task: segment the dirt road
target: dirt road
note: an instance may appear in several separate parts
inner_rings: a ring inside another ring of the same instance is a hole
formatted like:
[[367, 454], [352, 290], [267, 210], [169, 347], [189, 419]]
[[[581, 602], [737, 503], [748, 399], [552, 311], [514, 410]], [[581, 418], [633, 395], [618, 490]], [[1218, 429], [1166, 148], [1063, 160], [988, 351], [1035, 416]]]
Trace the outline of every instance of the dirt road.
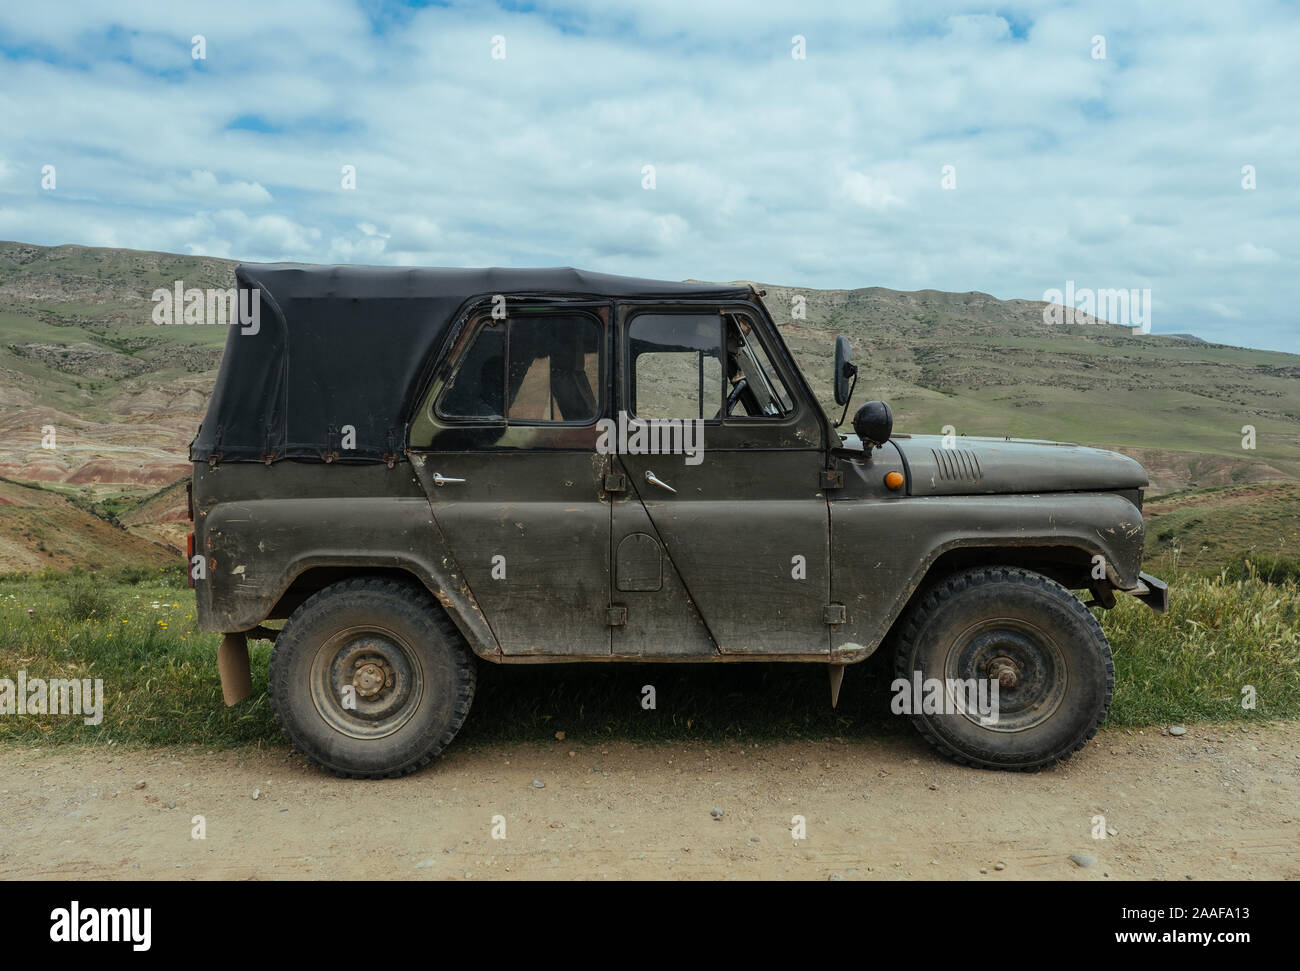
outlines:
[[[0, 748], [0, 878], [342, 879], [351, 878], [455, 879], [764, 878], [825, 879], [1147, 879], [1300, 878], [1300, 724], [1190, 727], [1181, 738], [1154, 731], [1105, 731], [1067, 766], [1023, 776], [954, 767], [931, 753], [919, 739], [737, 746], [548, 743], [543, 745], [453, 747], [435, 766], [406, 779], [383, 782], [342, 781], [319, 773], [285, 750], [217, 752], [179, 749], [132, 751], [86, 747]], [[1101, 841], [1091, 836], [1099, 814], [1114, 834]], [[791, 838], [795, 816], [805, 819], [806, 839]], [[194, 839], [195, 816], [203, 816], [205, 839]], [[1080, 867], [1070, 855], [1096, 859]]]

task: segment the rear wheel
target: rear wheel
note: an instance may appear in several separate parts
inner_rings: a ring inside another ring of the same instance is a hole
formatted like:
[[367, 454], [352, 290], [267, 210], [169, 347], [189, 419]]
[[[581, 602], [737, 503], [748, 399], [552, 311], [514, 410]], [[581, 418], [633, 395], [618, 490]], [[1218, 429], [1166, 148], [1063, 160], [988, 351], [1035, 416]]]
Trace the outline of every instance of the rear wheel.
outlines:
[[1081, 602], [1060, 584], [1032, 571], [1008, 567], [967, 570], [942, 580], [912, 607], [904, 621], [895, 660], [896, 689], [910, 704], [897, 706], [909, 712], [920, 733], [944, 754], [960, 762], [981, 767], [1032, 770], [1069, 757], [1091, 738], [1104, 720], [1112, 698], [1114, 673], [1111, 650], [1099, 623]]
[[340, 775], [361, 778], [396, 777], [425, 766], [451, 742], [468, 713], [475, 689], [474, 658], [453, 625], [422, 589], [385, 579], [369, 577], [344, 581], [321, 590], [296, 609], [273, 644], [269, 675], [269, 692], [276, 716], [292, 745], [314, 763]]

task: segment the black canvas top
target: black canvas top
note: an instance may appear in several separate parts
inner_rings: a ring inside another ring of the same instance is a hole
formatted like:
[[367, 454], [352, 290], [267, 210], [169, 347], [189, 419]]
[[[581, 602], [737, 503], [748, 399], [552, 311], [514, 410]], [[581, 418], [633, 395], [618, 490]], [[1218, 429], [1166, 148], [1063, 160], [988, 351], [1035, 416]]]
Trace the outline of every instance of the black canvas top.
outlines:
[[[274, 461], [282, 458], [375, 462], [401, 456], [405, 443], [405, 426], [424, 372], [466, 302], [498, 294], [580, 299], [613, 298], [747, 299], [748, 286], [665, 282], [589, 272], [570, 268], [524, 269], [403, 268], [296, 264], [241, 264], [235, 269], [239, 288], [261, 291], [257, 333], [245, 333], [232, 324], [206, 417], [189, 449], [193, 461]], [[340, 450], [343, 427], [356, 428], [355, 450]]]

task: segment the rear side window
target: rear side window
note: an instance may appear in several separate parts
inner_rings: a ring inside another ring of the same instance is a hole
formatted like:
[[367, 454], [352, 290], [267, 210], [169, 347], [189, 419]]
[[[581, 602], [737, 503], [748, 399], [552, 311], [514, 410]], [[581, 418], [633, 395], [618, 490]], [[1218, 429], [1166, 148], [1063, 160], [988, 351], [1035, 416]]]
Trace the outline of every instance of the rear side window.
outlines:
[[440, 418], [474, 421], [503, 421], [514, 424], [567, 423], [592, 423], [600, 414], [602, 326], [597, 319], [585, 314], [533, 314], [514, 316], [505, 321], [484, 318], [472, 342], [460, 358], [434, 409]]

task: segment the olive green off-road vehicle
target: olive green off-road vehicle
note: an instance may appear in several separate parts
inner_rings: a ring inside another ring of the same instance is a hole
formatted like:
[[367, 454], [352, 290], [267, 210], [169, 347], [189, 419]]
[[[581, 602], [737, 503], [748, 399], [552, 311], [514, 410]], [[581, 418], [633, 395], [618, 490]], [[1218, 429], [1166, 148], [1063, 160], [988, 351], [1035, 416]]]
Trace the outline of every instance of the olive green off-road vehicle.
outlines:
[[[424, 766], [449, 744], [471, 709], [477, 664], [594, 661], [807, 661], [828, 666], [834, 700], [844, 668], [886, 645], [896, 658], [895, 704], [942, 753], [976, 766], [1029, 770], [1069, 756], [1095, 734], [1112, 699], [1113, 659], [1090, 606], [1113, 607], [1118, 590], [1165, 609], [1166, 585], [1142, 572], [1144, 469], [1126, 456], [1074, 445], [1004, 439], [894, 435], [885, 403], [865, 403], [843, 436], [820, 406], [752, 287], [661, 282], [566, 270], [423, 269], [241, 265], [236, 277], [256, 324], [232, 328], [208, 412], [193, 445], [191, 574], [201, 629], [225, 634], [218, 657], [228, 703], [251, 692], [247, 637], [273, 639], [268, 691], [288, 739], [314, 762], [341, 775], [395, 776]], [[846, 415], [856, 373], [844, 337], [836, 343], [834, 397]]]

